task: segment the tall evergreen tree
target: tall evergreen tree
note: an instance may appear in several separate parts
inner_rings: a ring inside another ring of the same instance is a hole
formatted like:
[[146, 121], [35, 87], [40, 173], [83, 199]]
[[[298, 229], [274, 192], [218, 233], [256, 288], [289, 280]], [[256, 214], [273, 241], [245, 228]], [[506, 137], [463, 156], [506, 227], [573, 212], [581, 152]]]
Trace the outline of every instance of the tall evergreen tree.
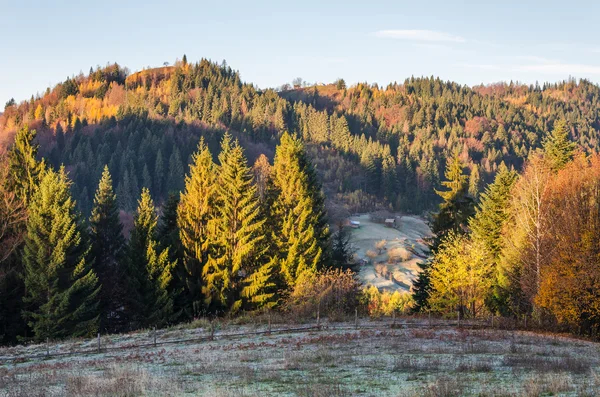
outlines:
[[33, 142], [37, 134], [36, 130], [30, 130], [26, 125], [17, 132], [13, 146], [9, 152], [9, 165], [10, 169], [9, 188], [16, 193], [18, 198], [28, 205], [40, 181], [40, 175], [45, 167], [44, 161], [39, 161], [36, 159], [39, 146]]
[[272, 239], [276, 245], [280, 259], [279, 268], [285, 283], [289, 286], [295, 285], [297, 279], [305, 272], [316, 271], [321, 264], [324, 251], [328, 248], [329, 231], [326, 221], [323, 196], [315, 173], [306, 156], [302, 143], [285, 132], [281, 138], [281, 143], [277, 148], [270, 181], [272, 217], [274, 225]]
[[168, 192], [180, 192], [182, 184], [184, 175], [184, 169], [179, 150], [175, 147], [169, 159], [169, 165], [167, 185]]
[[550, 165], [553, 171], [556, 171], [562, 168], [573, 159], [576, 146], [577, 145], [569, 140], [569, 127], [564, 119], [560, 119], [555, 122], [553, 130], [548, 137], [544, 140], [543, 145], [544, 156], [548, 159]]
[[112, 187], [112, 179], [108, 167], [105, 165], [95, 196], [93, 209], [89, 220], [91, 247], [91, 255], [94, 260], [94, 269], [99, 279], [102, 288], [99, 295], [100, 329], [103, 331], [116, 332], [124, 329], [126, 325], [124, 309], [127, 290], [125, 266], [126, 241], [123, 235], [123, 226], [120, 221], [117, 200]]
[[175, 264], [169, 261], [167, 248], [160, 252], [155, 236], [158, 219], [154, 204], [147, 188], [143, 188], [134, 219], [134, 224], [129, 243], [128, 278], [131, 282], [129, 292], [128, 305], [132, 315], [132, 324], [134, 328], [154, 325], [163, 326], [172, 320], [173, 313], [173, 304], [168, 293], [169, 286], [172, 280], [172, 272]]
[[161, 250], [168, 249], [169, 257], [169, 261], [176, 264], [172, 272], [173, 280], [169, 286], [169, 294], [173, 300], [174, 310], [177, 319], [182, 319], [186, 317], [186, 297], [184, 293], [186, 285], [186, 272], [183, 257], [183, 247], [181, 243], [179, 229], [177, 222], [177, 213], [180, 201], [180, 194], [171, 193], [163, 206], [159, 224], [157, 230], [157, 240]]
[[16, 193], [9, 188], [10, 171], [7, 156], [0, 153], [0, 343], [14, 342], [19, 334], [23, 334], [26, 327], [21, 315], [23, 304], [22, 300], [25, 290], [22, 278], [23, 268], [20, 253], [26, 228], [27, 210], [22, 200], [18, 198]]
[[70, 182], [62, 168], [57, 172], [50, 170], [44, 171], [39, 187], [31, 198], [23, 258], [25, 270], [26, 295], [24, 299], [27, 305], [26, 317], [36, 340], [74, 336], [88, 336], [94, 334], [98, 327], [98, 309], [97, 296], [100, 290], [97, 277], [89, 259], [89, 245], [75, 209], [75, 204], [70, 195]]
[[469, 176], [469, 180], [468, 191], [469, 195], [475, 200], [479, 199], [479, 195], [481, 187], [481, 179], [478, 166], [474, 165]]
[[[222, 140], [219, 162], [217, 188], [217, 211], [215, 219], [215, 238], [214, 255], [210, 256], [203, 269], [205, 302], [210, 307], [227, 309], [234, 312], [251, 303], [267, 304], [269, 294], [268, 290], [274, 286], [271, 280], [274, 264], [271, 260], [264, 264], [266, 250], [262, 241], [265, 237], [262, 228], [265, 221], [261, 216], [261, 210], [251, 170], [248, 165], [242, 149], [237, 141], [233, 142], [227, 133]], [[254, 301], [255, 296], [260, 296], [258, 302]]]
[[337, 226], [337, 230], [332, 237], [331, 260], [332, 266], [345, 271], [349, 269], [355, 272], [356, 268], [356, 264], [353, 258], [354, 254], [350, 240], [350, 234], [347, 228], [340, 222]]
[[210, 232], [215, 208], [216, 184], [215, 165], [211, 154], [202, 137], [198, 146], [197, 152], [192, 155], [192, 162], [189, 173], [185, 178], [185, 189], [182, 193], [177, 215], [177, 221], [180, 232], [180, 238], [183, 249], [183, 263], [185, 271], [185, 294], [187, 298], [187, 309], [191, 317], [199, 314], [203, 307], [202, 285], [203, 281], [202, 270], [207, 261], [213, 242], [213, 233]]
[[[493, 264], [494, 273], [496, 279], [502, 276], [498, 268], [500, 256], [504, 247], [504, 240], [502, 234], [502, 230], [510, 216], [510, 209], [511, 191], [518, 176], [516, 172], [508, 169], [504, 163], [501, 163], [493, 183], [489, 185], [481, 196], [480, 204], [477, 206], [475, 214], [470, 223], [470, 228], [472, 231], [472, 238], [482, 243], [488, 256], [487, 260]], [[506, 291], [504, 291], [498, 286], [504, 284], [495, 282], [493, 294], [488, 298], [487, 305], [492, 310], [507, 314], [506, 308]]]

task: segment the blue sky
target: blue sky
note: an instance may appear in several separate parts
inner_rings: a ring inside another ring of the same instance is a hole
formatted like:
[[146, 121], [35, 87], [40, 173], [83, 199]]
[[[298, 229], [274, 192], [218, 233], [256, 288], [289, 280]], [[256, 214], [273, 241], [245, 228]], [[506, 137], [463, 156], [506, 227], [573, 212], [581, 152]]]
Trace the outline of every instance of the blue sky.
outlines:
[[412, 76], [432, 75], [470, 85], [515, 80], [529, 83], [562, 80], [572, 76], [600, 82], [600, 41], [597, 30], [600, 2], [564, 1], [427, 1], [245, 1], [118, 1], [110, 0], [90, 2], [66, 0], [42, 1], [0, 1], [0, 105], [13, 97], [19, 102], [81, 71], [87, 73], [90, 67], [116, 61], [134, 71], [180, 58], [185, 53], [191, 62], [205, 57], [219, 62], [224, 59], [242, 75], [242, 79], [262, 87], [275, 87], [299, 77], [311, 82], [331, 82], [341, 76], [349, 83], [364, 81], [385, 84]]

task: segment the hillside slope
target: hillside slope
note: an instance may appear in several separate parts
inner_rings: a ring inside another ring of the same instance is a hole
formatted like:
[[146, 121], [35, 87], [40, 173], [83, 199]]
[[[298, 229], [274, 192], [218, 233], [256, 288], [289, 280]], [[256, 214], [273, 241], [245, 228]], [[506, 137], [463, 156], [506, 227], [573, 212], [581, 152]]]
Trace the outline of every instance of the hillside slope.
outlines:
[[[177, 396], [190, 395], [233, 396], [438, 396], [497, 395], [527, 396], [548, 395], [595, 395], [600, 388], [600, 355], [598, 344], [552, 335], [539, 335], [531, 332], [460, 328], [449, 322], [434, 320], [398, 319], [394, 329], [389, 321], [360, 320], [357, 330], [354, 323], [324, 323], [324, 330], [309, 329], [263, 334], [268, 325], [226, 326], [217, 330], [212, 341], [208, 328], [175, 328], [159, 332], [155, 348], [152, 332], [102, 337], [100, 354], [94, 353], [97, 346], [96, 340], [0, 349], [0, 388], [12, 396], [81, 396], [85, 395], [108, 396], [143, 395]], [[53, 354], [85, 349], [91, 353], [42, 358], [47, 353]], [[41, 359], [19, 359], [10, 364], [7, 359], [35, 353], [41, 354]], [[278, 324], [271, 329], [289, 329], [290, 325]]]
[[296, 132], [309, 146], [330, 200], [346, 211], [370, 210], [380, 206], [417, 213], [433, 208], [438, 199], [433, 190], [439, 186], [446, 160], [452, 152], [458, 152], [466, 169], [473, 170], [473, 185], [481, 187], [490, 180], [502, 162], [519, 169], [531, 151], [537, 149], [557, 119], [564, 118], [569, 122], [572, 138], [584, 152], [598, 151], [600, 87], [584, 80], [532, 86], [511, 83], [471, 88], [433, 78], [412, 78], [383, 87], [363, 83], [348, 88], [341, 80], [333, 85], [307, 87], [280, 91], [262, 90], [241, 81], [239, 74], [226, 65], [203, 60], [197, 64], [178, 62], [173, 66], [145, 70], [131, 74], [117, 64], [90, 70], [90, 74], [72, 77], [45, 92], [42, 97], [7, 107], [0, 119], [0, 145], [6, 146], [15, 130], [25, 125], [38, 129], [41, 153], [55, 165], [65, 164], [76, 182], [75, 193], [82, 209], [87, 213], [103, 164], [109, 164], [117, 186], [121, 184], [122, 208], [129, 211], [142, 186], [149, 186], [159, 202], [165, 199], [168, 192], [180, 190], [188, 158], [201, 134], [214, 144], [226, 129], [242, 140], [251, 160], [263, 152], [269, 156], [282, 131]]

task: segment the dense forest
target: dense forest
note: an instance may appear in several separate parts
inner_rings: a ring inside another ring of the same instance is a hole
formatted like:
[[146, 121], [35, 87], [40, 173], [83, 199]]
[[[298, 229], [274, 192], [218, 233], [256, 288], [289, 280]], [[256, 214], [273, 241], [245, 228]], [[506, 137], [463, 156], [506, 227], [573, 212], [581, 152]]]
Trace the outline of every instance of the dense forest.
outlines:
[[454, 316], [474, 318], [492, 314], [515, 318], [544, 327], [556, 328], [595, 337], [599, 335], [600, 269], [598, 265], [600, 246], [600, 156], [596, 153], [587, 156], [569, 140], [569, 128], [564, 120], [559, 120], [543, 142], [543, 147], [528, 158], [520, 175], [502, 164], [493, 182], [488, 185], [477, 200], [469, 193], [468, 178], [458, 157], [451, 158], [447, 165], [443, 190], [437, 191], [443, 200], [434, 216], [432, 226], [436, 236], [431, 243], [433, 257], [423, 267], [414, 289], [415, 310]]
[[244, 147], [251, 163], [262, 153], [272, 159], [274, 148], [283, 130], [298, 135], [304, 142], [322, 181], [330, 204], [341, 210], [355, 212], [381, 207], [417, 213], [433, 209], [440, 202], [433, 190], [440, 187], [447, 158], [457, 151], [469, 173], [472, 187], [479, 189], [492, 180], [502, 162], [519, 171], [530, 153], [541, 146], [543, 137], [557, 119], [566, 119], [570, 129], [570, 136], [586, 153], [598, 150], [598, 105], [600, 88], [584, 80], [541, 86], [526, 86], [513, 83], [471, 88], [433, 78], [409, 78], [402, 84], [391, 84], [384, 88], [363, 83], [348, 88], [343, 80], [324, 86], [285, 85], [276, 90], [261, 90], [241, 81], [240, 75], [224, 63], [219, 65], [206, 60], [191, 65], [185, 57], [173, 66], [144, 70], [133, 74], [116, 64], [90, 70], [87, 76], [80, 74], [46, 90], [44, 95], [19, 104], [9, 101], [0, 120], [0, 129], [5, 147], [20, 125], [37, 129], [41, 155], [56, 167], [63, 163], [74, 182], [73, 189], [80, 209], [86, 214], [90, 212], [96, 183], [105, 165], [111, 170], [122, 209], [131, 213], [142, 186], [148, 187], [158, 203], [165, 202], [169, 192], [181, 190], [186, 166], [201, 135], [214, 153], [224, 132], [229, 131]]
[[[369, 314], [413, 311], [432, 312], [446, 316], [479, 317], [490, 314], [537, 320], [538, 325], [557, 326], [596, 336], [600, 325], [597, 310], [598, 207], [598, 106], [600, 87], [583, 80], [528, 86], [513, 83], [471, 88], [433, 78], [408, 78], [403, 84], [346, 86], [342, 78], [331, 85], [311, 86], [296, 78], [293, 86], [262, 90], [241, 81], [240, 74], [226, 65], [203, 60], [192, 65], [185, 57], [174, 65], [132, 73], [116, 64], [90, 69], [89, 74], [72, 77], [23, 103], [8, 102], [0, 119], [0, 331], [4, 343], [88, 335], [166, 325], [207, 315], [228, 315], [274, 309], [311, 311], [316, 304], [323, 313], [366, 307]], [[354, 265], [347, 232], [338, 222], [350, 213], [382, 208], [415, 213], [431, 212], [431, 259], [425, 263], [411, 295], [362, 289], [352, 272]]]

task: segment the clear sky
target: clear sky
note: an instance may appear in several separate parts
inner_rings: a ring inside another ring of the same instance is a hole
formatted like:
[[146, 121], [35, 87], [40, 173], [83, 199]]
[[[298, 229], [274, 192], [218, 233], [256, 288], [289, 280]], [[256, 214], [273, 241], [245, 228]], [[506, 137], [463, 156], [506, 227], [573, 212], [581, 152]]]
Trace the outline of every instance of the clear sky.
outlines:
[[81, 71], [87, 73], [90, 67], [115, 61], [133, 71], [174, 61], [185, 53], [190, 62], [204, 57], [221, 62], [224, 58], [231, 67], [241, 72], [242, 79], [262, 87], [275, 87], [299, 77], [311, 82], [331, 82], [341, 76], [349, 83], [364, 81], [385, 84], [412, 76], [432, 75], [470, 85], [515, 80], [529, 83], [562, 80], [571, 76], [600, 82], [600, 42], [597, 17], [600, 11], [600, 2], [594, 1], [418, 1], [312, 1], [226, 1], [78, 0], [28, 1], [0, 0], [0, 109], [13, 96], [18, 102]]

